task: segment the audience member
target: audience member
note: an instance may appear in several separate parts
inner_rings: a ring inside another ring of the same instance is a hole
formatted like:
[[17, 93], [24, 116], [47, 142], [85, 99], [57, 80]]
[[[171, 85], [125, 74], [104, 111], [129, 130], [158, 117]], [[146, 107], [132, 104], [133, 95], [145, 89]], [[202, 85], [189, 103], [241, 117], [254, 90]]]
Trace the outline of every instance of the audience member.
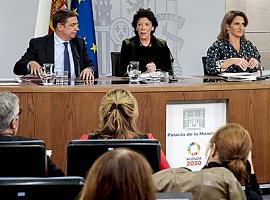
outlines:
[[153, 12], [149, 9], [140, 8], [137, 12], [133, 17], [132, 26], [134, 28], [135, 36], [129, 39], [125, 39], [122, 43], [120, 61], [120, 67], [116, 69], [116, 76], [123, 76], [127, 71], [127, 65], [132, 61], [139, 61], [139, 68], [141, 72], [153, 72], [157, 69], [161, 69], [161, 71], [165, 71], [169, 72], [172, 68], [171, 57], [170, 51], [165, 40], [157, 38], [153, 35], [157, 26], [158, 26], [158, 22]]
[[[122, 89], [113, 89], [106, 94], [103, 98], [101, 104], [99, 113], [100, 115], [100, 128], [95, 132], [81, 136], [81, 139], [115, 139], [113, 138], [122, 139], [153, 139], [152, 133], [143, 134], [138, 130], [136, 124], [136, 120], [139, 114], [137, 101], [133, 95], [129, 91]], [[165, 169], [170, 167], [168, 162], [165, 157], [164, 153], [161, 150], [161, 155], [160, 168]]]
[[151, 168], [147, 161], [140, 154], [130, 150], [118, 148], [107, 152], [97, 159], [94, 164], [91, 168], [87, 176], [86, 181], [80, 195], [80, 200], [147, 200], [156, 200], [156, 195], [155, 188], [151, 174]]
[[220, 32], [217, 39], [210, 47], [207, 52], [206, 69], [209, 74], [214, 75], [224, 72], [253, 72], [257, 71], [260, 66], [260, 55], [257, 49], [250, 41], [246, 39], [245, 32], [245, 28], [248, 24], [248, 19], [245, 13], [237, 10], [233, 10], [226, 13], [222, 21], [221, 25]]
[[[54, 63], [54, 72], [58, 72], [69, 71], [69, 77], [73, 78], [78, 77], [85, 79], [93, 79], [94, 77], [93, 65], [91, 60], [88, 56], [84, 39], [76, 36], [78, 29], [79, 31], [78, 24], [77, 13], [66, 9], [60, 9], [62, 10], [57, 10], [53, 18], [53, 23], [54, 33], [38, 38], [34, 38], [30, 40], [28, 49], [18, 62], [17, 61], [14, 67], [14, 73], [18, 75], [35, 74], [41, 73], [42, 66], [46, 63]], [[98, 73], [95, 73], [96, 78], [97, 77]], [[66, 54], [68, 56], [63, 56]]]
[[[248, 131], [238, 124], [227, 124], [227, 125], [219, 129], [213, 136], [210, 141], [210, 155], [206, 166], [200, 172], [191, 172], [184, 168], [164, 170], [153, 175], [156, 186], [158, 191], [167, 192], [192, 192], [194, 199], [205, 199], [209, 200], [213, 199], [262, 199], [257, 180], [255, 175], [251, 158], [251, 150], [252, 142]], [[245, 194], [241, 188], [241, 183], [245, 185]]]
[[[16, 136], [18, 130], [19, 124], [19, 116], [21, 113], [21, 109], [19, 109], [19, 100], [18, 96], [12, 93], [8, 92], [0, 92], [0, 141], [27, 141], [36, 140], [28, 137]], [[63, 176], [65, 175], [63, 171], [56, 166], [49, 157], [47, 157], [48, 167], [47, 165], [48, 171], [44, 173], [46, 174], [44, 175], [51, 176]]]

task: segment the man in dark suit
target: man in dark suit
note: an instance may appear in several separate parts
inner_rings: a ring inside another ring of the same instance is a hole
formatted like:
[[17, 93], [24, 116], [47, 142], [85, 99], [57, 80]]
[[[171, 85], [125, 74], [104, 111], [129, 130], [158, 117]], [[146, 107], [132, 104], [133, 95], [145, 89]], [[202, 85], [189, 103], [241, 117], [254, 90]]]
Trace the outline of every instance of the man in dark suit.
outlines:
[[[88, 56], [86, 47], [84, 39], [76, 36], [78, 29], [79, 31], [78, 24], [77, 13], [66, 9], [57, 10], [53, 18], [53, 23], [54, 33], [52, 34], [37, 38], [34, 38], [30, 40], [28, 49], [18, 62], [17, 61], [14, 67], [14, 73], [18, 75], [35, 74], [35, 75], [40, 74], [43, 64], [48, 63], [54, 63], [54, 72], [62, 72], [65, 70], [69, 71], [69, 76], [72, 78], [80, 77], [82, 79], [94, 79], [94, 76], [98, 78], [98, 73], [94, 73], [92, 61]], [[67, 57], [65, 57], [65, 51], [69, 51]]]
[[[19, 115], [21, 114], [21, 110], [19, 108], [19, 100], [18, 96], [12, 93], [8, 92], [0, 92], [0, 141], [28, 141], [35, 140], [37, 139], [27, 137], [17, 136], [16, 135], [18, 130], [19, 122]], [[47, 157], [47, 171], [45, 175], [50, 176], [63, 176], [65, 175], [63, 171], [55, 165], [49, 157]]]

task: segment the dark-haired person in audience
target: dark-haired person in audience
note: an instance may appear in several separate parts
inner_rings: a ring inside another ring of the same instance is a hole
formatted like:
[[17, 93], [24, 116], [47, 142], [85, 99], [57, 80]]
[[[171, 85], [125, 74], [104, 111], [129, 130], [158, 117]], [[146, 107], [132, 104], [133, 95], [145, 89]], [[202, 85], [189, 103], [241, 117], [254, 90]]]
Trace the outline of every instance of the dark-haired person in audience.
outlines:
[[[122, 89], [113, 89], [106, 94], [103, 98], [101, 103], [99, 112], [100, 118], [100, 128], [96, 132], [88, 134], [82, 135], [80, 139], [141, 139], [153, 139], [152, 133], [143, 134], [137, 129], [136, 120], [139, 114], [137, 101], [133, 95], [129, 91]], [[165, 157], [164, 153], [161, 151], [160, 169], [165, 169], [170, 167], [168, 162]]]
[[[28, 141], [35, 140], [35, 139], [27, 137], [18, 136], [16, 135], [18, 131], [19, 123], [19, 116], [21, 113], [21, 111], [19, 107], [19, 100], [18, 96], [12, 93], [8, 92], [0, 92], [0, 141]], [[45, 175], [50, 176], [63, 176], [65, 175], [63, 171], [56, 166], [48, 156], [47, 159], [48, 164], [47, 168], [48, 170]]]
[[[258, 183], [254, 171], [251, 156], [252, 141], [248, 131], [238, 124], [227, 124], [227, 125], [219, 129], [213, 136], [210, 141], [210, 155], [206, 166], [200, 172], [191, 172], [183, 168], [164, 170], [153, 175], [158, 191], [167, 192], [192, 192], [194, 199], [205, 199], [209, 200], [220, 199], [229, 199], [233, 200], [236, 199], [261, 200], [262, 198]], [[243, 191], [240, 184], [245, 185], [245, 194]]]
[[98, 74], [94, 73], [92, 60], [88, 56], [86, 47], [84, 39], [76, 36], [78, 29], [79, 31], [78, 24], [77, 13], [66, 9], [57, 10], [53, 18], [53, 23], [54, 33], [41, 37], [31, 39], [29, 43], [29, 47], [19, 61], [17, 61], [14, 67], [14, 73], [18, 75], [37, 74], [41, 73], [41, 67], [46, 63], [50, 63], [54, 64], [54, 72], [62, 72], [66, 70], [64, 66], [65, 63], [64, 58], [65, 44], [67, 44], [67, 48], [69, 56], [70, 70], [69, 68], [70, 77], [73, 78], [77, 77], [83, 79], [94, 79], [94, 74], [97, 78]]
[[245, 13], [237, 10], [233, 10], [226, 13], [221, 23], [220, 32], [217, 39], [210, 47], [207, 52], [206, 67], [207, 72], [212, 75], [216, 75], [223, 72], [228, 72], [232, 73], [237, 72], [254, 72], [258, 70], [260, 66], [260, 55], [257, 49], [250, 41], [246, 39], [245, 32], [245, 28], [248, 24], [248, 19]]
[[126, 74], [127, 70], [127, 65], [132, 61], [139, 61], [139, 68], [141, 72], [153, 72], [157, 69], [161, 69], [161, 71], [166, 71], [168, 72], [172, 70], [172, 67], [170, 51], [165, 40], [157, 38], [153, 35], [157, 26], [158, 26], [158, 22], [153, 12], [149, 9], [140, 8], [137, 12], [133, 17], [132, 26], [134, 28], [135, 36], [131, 38], [123, 40], [122, 43], [120, 59], [120, 67], [116, 69], [117, 76], [122, 76]]
[[156, 195], [155, 186], [151, 175], [152, 171], [150, 166], [144, 157], [137, 153], [133, 151], [126, 149], [119, 148], [107, 152], [97, 159], [91, 168], [87, 176], [86, 181], [82, 190], [80, 196], [79, 200], [156, 200]]

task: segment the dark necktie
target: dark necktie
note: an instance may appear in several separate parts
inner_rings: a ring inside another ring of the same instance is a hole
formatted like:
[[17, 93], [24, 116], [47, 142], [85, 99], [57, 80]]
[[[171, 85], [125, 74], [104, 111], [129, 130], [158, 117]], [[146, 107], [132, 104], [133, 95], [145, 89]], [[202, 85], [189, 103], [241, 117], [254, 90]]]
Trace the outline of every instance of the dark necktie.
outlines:
[[63, 43], [65, 47], [64, 52], [64, 71], [68, 71], [68, 78], [71, 78], [70, 65], [69, 55], [68, 48], [68, 42], [65, 42]]

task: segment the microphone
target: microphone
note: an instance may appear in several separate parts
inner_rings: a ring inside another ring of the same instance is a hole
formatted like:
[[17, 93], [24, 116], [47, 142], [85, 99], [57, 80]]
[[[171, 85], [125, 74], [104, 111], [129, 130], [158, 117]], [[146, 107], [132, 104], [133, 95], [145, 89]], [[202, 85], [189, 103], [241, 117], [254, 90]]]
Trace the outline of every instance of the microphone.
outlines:
[[169, 73], [171, 76], [169, 78], [169, 82], [175, 82], [178, 80], [175, 78], [174, 69], [174, 65], [173, 67], [174, 59], [174, 58], [169, 48], [170, 59], [171, 63], [171, 69]]
[[173, 64], [174, 60], [174, 58], [169, 48], [170, 60], [171, 60], [171, 64]]

